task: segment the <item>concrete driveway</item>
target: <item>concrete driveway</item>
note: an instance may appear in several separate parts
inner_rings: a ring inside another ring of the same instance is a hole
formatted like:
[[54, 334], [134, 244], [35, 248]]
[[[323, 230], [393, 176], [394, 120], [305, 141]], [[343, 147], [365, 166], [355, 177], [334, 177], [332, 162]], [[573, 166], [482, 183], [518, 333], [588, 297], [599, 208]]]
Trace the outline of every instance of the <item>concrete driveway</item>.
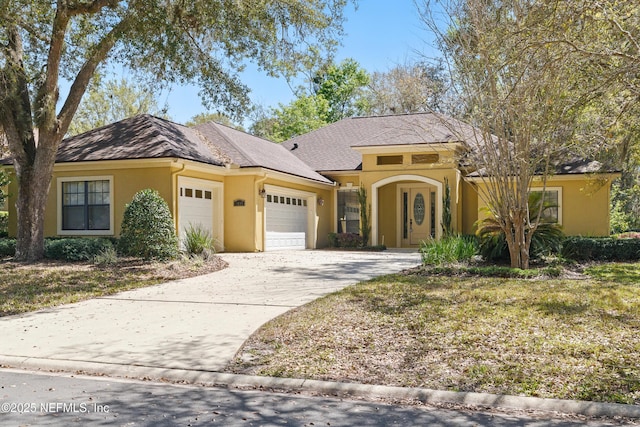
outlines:
[[265, 322], [295, 307], [364, 279], [418, 265], [420, 260], [418, 252], [392, 251], [378, 253], [319, 251], [282, 251], [268, 253], [220, 255], [230, 264], [227, 269], [207, 275], [168, 283], [27, 314], [0, 318], [0, 365], [14, 366], [19, 362], [35, 366], [40, 360], [46, 367], [57, 361], [81, 369], [82, 363], [134, 366], [219, 372], [233, 357], [244, 341]]

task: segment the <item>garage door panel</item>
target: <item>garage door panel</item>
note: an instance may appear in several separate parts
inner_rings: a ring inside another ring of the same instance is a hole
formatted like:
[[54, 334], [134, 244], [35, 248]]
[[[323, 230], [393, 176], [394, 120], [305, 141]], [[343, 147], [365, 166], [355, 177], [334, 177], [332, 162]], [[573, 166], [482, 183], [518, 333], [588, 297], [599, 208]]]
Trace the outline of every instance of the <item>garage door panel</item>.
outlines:
[[306, 249], [306, 240], [308, 211], [306, 198], [292, 195], [286, 195], [274, 193], [267, 195], [266, 204], [266, 225], [265, 250], [286, 249]]
[[213, 189], [204, 186], [190, 185], [185, 185], [180, 187], [179, 206], [179, 228], [178, 233], [182, 241], [186, 231], [191, 227], [200, 227], [204, 230], [209, 233], [211, 237], [216, 237], [214, 234], [214, 204]]

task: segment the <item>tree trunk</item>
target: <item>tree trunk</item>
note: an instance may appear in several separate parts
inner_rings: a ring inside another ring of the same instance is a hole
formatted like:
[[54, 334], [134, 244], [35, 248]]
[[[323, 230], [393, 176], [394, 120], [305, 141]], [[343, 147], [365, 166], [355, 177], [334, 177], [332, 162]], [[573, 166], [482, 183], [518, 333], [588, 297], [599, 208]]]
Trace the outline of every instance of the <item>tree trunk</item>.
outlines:
[[510, 260], [511, 268], [519, 268], [524, 270], [529, 268], [529, 262], [530, 260], [529, 253], [530, 242], [528, 238], [527, 240], [525, 215], [528, 213], [524, 210], [520, 210], [513, 215], [513, 221], [509, 225], [510, 230], [505, 230], [505, 234], [510, 256]]
[[18, 183], [18, 191], [16, 207], [18, 222], [16, 249], [15, 259], [19, 261], [33, 262], [44, 258], [44, 233], [45, 211], [47, 204], [52, 176], [53, 167], [58, 146], [57, 137], [52, 140], [46, 141], [41, 140], [37, 150], [35, 158], [32, 164], [20, 164], [16, 161], [15, 166]]

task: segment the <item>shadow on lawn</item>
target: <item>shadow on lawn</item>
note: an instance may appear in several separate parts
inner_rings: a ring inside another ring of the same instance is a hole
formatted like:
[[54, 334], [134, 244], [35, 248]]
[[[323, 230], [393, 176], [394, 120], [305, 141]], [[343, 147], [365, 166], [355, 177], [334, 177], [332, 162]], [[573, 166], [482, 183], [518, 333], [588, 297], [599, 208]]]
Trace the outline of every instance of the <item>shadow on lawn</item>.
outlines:
[[640, 285], [640, 263], [608, 263], [587, 268], [585, 273], [597, 280], [604, 281], [615, 281], [615, 283], [633, 285]]

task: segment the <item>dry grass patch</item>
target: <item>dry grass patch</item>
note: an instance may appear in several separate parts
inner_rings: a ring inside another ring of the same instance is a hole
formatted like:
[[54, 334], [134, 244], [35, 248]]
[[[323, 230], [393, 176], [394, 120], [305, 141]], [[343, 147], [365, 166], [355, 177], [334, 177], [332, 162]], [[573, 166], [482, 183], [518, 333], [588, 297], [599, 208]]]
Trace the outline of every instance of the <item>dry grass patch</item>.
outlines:
[[[288, 313], [267, 324], [249, 340], [229, 370], [242, 373], [454, 390], [639, 404], [640, 398], [640, 283], [635, 279], [640, 272], [640, 264], [593, 267], [589, 272], [594, 278], [583, 280], [555, 279], [523, 279], [405, 275], [387, 276], [353, 286]], [[621, 271], [625, 273], [622, 280], [616, 280]]]
[[122, 259], [113, 265], [101, 266], [88, 263], [71, 263], [48, 261], [32, 264], [23, 264], [6, 260], [0, 261], [0, 317], [83, 300], [95, 297], [109, 295], [123, 291], [152, 285], [172, 280], [196, 276], [216, 271], [225, 267], [226, 263], [216, 256], [206, 261], [184, 260], [169, 262], [149, 262], [132, 259]]

